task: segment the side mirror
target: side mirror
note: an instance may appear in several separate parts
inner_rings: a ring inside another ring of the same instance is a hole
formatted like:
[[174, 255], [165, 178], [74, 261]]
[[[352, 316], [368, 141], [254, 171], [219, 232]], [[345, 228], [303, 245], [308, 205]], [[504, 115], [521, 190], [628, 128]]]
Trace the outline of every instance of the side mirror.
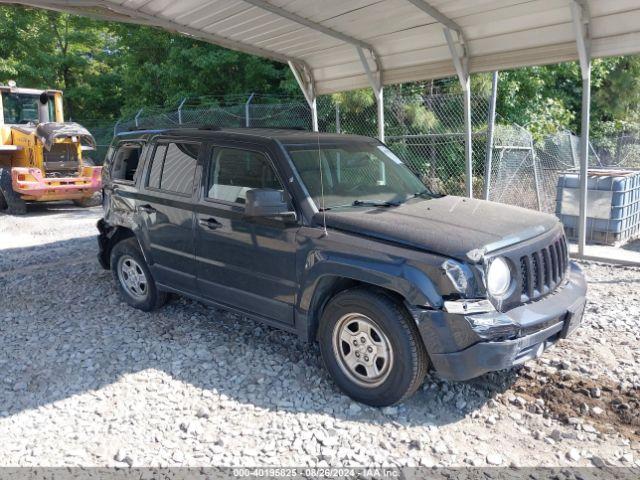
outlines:
[[262, 217], [280, 219], [286, 222], [294, 222], [298, 219], [295, 211], [290, 211], [287, 203], [284, 198], [283, 192], [275, 189], [251, 189], [246, 192], [245, 215], [248, 217]]

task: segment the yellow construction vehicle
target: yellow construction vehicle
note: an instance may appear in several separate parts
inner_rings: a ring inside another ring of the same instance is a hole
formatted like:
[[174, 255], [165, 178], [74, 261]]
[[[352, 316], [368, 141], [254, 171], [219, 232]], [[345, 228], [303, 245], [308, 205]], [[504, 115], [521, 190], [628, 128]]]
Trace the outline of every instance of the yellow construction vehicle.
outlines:
[[76, 123], [65, 123], [63, 115], [62, 92], [57, 90], [42, 90], [16, 87], [15, 81], [0, 87], [0, 213], [21, 214], [26, 212], [27, 202], [41, 202], [71, 200], [79, 206], [92, 206], [98, 202], [97, 193], [101, 191], [101, 167], [96, 166], [88, 159], [83, 159], [83, 153], [95, 149], [95, 140], [88, 130]]

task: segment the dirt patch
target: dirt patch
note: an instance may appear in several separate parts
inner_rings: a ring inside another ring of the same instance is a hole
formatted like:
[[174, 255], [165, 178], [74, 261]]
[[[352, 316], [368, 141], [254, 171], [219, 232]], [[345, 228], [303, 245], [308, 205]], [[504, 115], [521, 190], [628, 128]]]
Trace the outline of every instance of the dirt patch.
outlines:
[[[513, 388], [521, 397], [528, 401], [529, 408], [568, 424], [591, 424], [604, 434], [618, 432], [633, 440], [640, 440], [640, 388], [624, 388], [608, 379], [600, 378], [591, 380], [577, 379], [572, 375], [561, 372], [545, 375], [540, 372], [526, 372], [519, 377]], [[541, 399], [545, 402], [536, 403], [535, 399]]]

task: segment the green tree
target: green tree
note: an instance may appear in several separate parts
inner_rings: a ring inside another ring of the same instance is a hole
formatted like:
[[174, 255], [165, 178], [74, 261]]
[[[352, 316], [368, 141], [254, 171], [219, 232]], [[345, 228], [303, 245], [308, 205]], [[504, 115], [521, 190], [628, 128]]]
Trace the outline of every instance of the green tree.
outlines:
[[113, 49], [115, 39], [111, 33], [109, 24], [81, 17], [40, 10], [5, 6], [0, 8], [0, 76], [3, 81], [14, 79], [19, 85], [37, 88], [57, 88], [65, 91], [65, 108], [67, 117], [85, 116], [90, 112], [91, 118], [113, 117], [118, 113], [121, 91], [117, 86], [117, 75], [114, 71], [117, 62]]

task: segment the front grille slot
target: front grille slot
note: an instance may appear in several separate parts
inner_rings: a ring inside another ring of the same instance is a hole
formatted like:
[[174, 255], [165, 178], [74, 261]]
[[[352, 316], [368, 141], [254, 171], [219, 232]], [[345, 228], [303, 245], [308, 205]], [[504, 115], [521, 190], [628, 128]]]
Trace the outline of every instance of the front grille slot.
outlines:
[[534, 252], [520, 257], [520, 272], [521, 298], [523, 302], [535, 300], [548, 293], [554, 290], [562, 281], [569, 264], [568, 257], [568, 253], [564, 237], [561, 237], [546, 247]]
[[534, 282], [533, 282], [535, 290], [541, 291], [542, 286], [540, 264], [540, 252], [533, 252], [535, 253], [531, 256], [534, 276]]
[[551, 268], [552, 280], [553, 282], [557, 282], [558, 272], [558, 263], [557, 254], [553, 245], [552, 244], [549, 248], [551, 257]]

